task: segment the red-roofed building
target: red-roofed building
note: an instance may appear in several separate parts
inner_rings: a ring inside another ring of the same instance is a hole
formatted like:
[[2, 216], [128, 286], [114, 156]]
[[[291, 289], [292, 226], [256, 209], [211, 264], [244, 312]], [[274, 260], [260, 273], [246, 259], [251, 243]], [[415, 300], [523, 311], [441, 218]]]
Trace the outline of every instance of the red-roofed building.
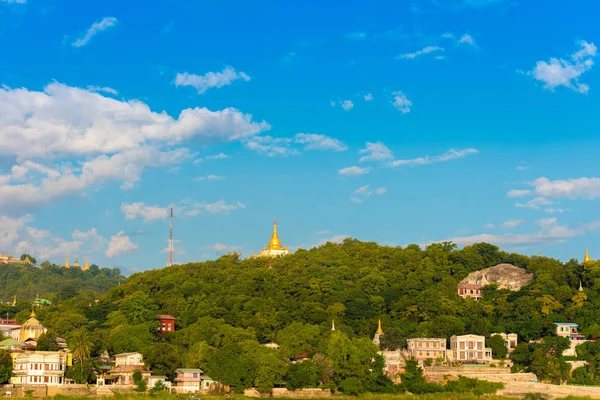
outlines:
[[169, 315], [157, 315], [156, 319], [159, 321], [159, 327], [157, 331], [158, 334], [161, 335], [167, 332], [171, 332], [175, 331], [175, 322], [176, 318]]

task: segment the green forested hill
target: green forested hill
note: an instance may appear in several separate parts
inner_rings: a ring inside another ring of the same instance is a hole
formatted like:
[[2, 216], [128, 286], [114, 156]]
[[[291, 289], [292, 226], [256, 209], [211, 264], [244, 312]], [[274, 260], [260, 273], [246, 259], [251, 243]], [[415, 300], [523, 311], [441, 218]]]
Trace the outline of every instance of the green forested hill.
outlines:
[[[321, 378], [331, 363], [338, 385], [344, 377], [357, 376], [361, 360], [371, 360], [374, 352], [370, 339], [376, 330], [378, 315], [382, 320], [387, 345], [400, 347], [409, 336], [449, 337], [454, 334], [472, 333], [486, 335], [492, 332], [517, 332], [521, 341], [540, 338], [554, 331], [553, 321], [578, 322], [584, 333], [597, 336], [600, 329], [600, 265], [589, 265], [584, 269], [575, 259], [566, 263], [544, 257], [532, 257], [500, 251], [496, 246], [480, 243], [458, 250], [452, 243], [434, 244], [423, 249], [413, 244], [405, 248], [384, 246], [347, 239], [342, 246], [330, 243], [310, 250], [299, 250], [293, 255], [272, 260], [272, 269], [266, 259], [239, 259], [236, 254], [230, 254], [213, 261], [180, 265], [135, 274], [95, 303], [92, 295], [83, 293], [73, 299], [61, 302], [39, 312], [42, 322], [63, 337], [81, 327], [92, 334], [93, 355], [107, 348], [110, 352], [141, 351], [155, 373], [172, 374], [176, 366], [200, 367], [217, 378], [239, 387], [256, 384], [259, 374], [272, 385], [285, 372], [277, 372], [280, 361], [307, 352], [322, 357]], [[456, 295], [457, 283], [469, 273], [498, 264], [510, 263], [534, 273], [534, 281], [517, 292], [485, 288], [485, 298], [478, 302], [463, 299]], [[159, 313], [177, 317], [177, 332], [157, 338], [155, 316]], [[258, 344], [274, 340], [281, 345], [281, 351], [276, 353]], [[234, 372], [238, 369], [259, 371], [243, 382], [248, 373]], [[332, 335], [330, 328], [334, 317], [338, 334]], [[577, 291], [580, 279], [585, 289], [583, 293]], [[344, 357], [334, 352], [344, 348]]]
[[[74, 297], [81, 291], [93, 291], [99, 295], [107, 293], [110, 288], [117, 286], [120, 273], [118, 269], [100, 268], [93, 264], [88, 272], [77, 268], [68, 269], [46, 264], [41, 268], [25, 264], [0, 264], [0, 301], [11, 303], [17, 295], [17, 309], [26, 308], [30, 309], [32, 300], [38, 295], [53, 302], [59, 302]], [[3, 307], [3, 317], [7, 311], [13, 317], [14, 308]]]

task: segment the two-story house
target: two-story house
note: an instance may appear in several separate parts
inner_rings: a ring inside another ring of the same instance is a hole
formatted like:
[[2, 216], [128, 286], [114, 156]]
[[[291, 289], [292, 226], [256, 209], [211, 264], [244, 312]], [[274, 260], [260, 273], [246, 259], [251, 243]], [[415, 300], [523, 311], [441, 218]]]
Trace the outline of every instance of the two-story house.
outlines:
[[421, 363], [423, 361], [428, 359], [435, 360], [442, 358], [445, 362], [447, 355], [447, 342], [445, 338], [412, 338], [407, 340], [407, 347], [410, 358], [414, 359]]
[[492, 359], [492, 352], [491, 348], [485, 347], [485, 337], [483, 336], [468, 334], [469, 335], [453, 336], [450, 339], [450, 347], [449, 358], [453, 361], [457, 361], [463, 363], [489, 363]]
[[11, 384], [44, 385], [55, 386], [65, 383], [65, 373], [67, 366], [71, 364], [71, 354], [63, 351], [27, 351], [23, 353], [13, 353], [13, 375], [11, 378]]
[[203, 393], [209, 393], [212, 385], [216, 384], [217, 382], [205, 375], [203, 370], [199, 369], [185, 368], [180, 368], [175, 371], [177, 375], [175, 379], [177, 393], [194, 393], [198, 392]]

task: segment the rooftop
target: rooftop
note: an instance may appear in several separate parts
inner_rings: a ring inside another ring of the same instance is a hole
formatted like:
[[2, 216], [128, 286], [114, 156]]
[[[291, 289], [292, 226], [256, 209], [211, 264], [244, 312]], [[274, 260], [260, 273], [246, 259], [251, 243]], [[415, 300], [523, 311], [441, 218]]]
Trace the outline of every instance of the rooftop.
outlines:
[[578, 324], [572, 323], [555, 322], [554, 324], [560, 326], [567, 326], [578, 327]]
[[172, 316], [168, 315], [157, 315], [156, 318], [160, 320], [176, 320], [176, 318]]
[[186, 368], [179, 368], [175, 371], [183, 372], [183, 373], [187, 372], [204, 373], [204, 371], [200, 369]]

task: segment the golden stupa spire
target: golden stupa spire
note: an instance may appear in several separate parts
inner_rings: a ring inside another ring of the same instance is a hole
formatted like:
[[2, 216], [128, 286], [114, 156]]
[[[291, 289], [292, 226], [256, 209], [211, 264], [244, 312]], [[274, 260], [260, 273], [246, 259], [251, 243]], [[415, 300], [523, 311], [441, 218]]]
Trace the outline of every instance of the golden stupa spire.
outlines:
[[469, 247], [469, 243], [467, 240], [464, 247], [466, 248]]
[[34, 311], [34, 307], [32, 304], [32, 311], [30, 315], [30, 317], [34, 318], [36, 316]]
[[277, 223], [278, 222], [274, 221], [273, 229], [273, 233], [271, 238], [269, 242], [269, 245], [268, 249], [271, 250], [282, 250], [282, 248], [280, 240], [277, 233]]
[[378, 327], [376, 333], [376, 334], [380, 335], [378, 334], [383, 334], [383, 332], [381, 324], [381, 319], [379, 316], [378, 323]]
[[586, 247], [585, 255], [583, 263], [585, 264], [593, 262], [594, 261], [590, 259], [588, 248]]
[[69, 259], [67, 255], [66, 259], [65, 268], [70, 268]]
[[89, 270], [89, 265], [88, 258], [86, 258], [85, 263], [82, 269], [82, 270], [86, 271], [84, 270]]
[[16, 306], [17, 298], [15, 294], [14, 296], [12, 306]]

